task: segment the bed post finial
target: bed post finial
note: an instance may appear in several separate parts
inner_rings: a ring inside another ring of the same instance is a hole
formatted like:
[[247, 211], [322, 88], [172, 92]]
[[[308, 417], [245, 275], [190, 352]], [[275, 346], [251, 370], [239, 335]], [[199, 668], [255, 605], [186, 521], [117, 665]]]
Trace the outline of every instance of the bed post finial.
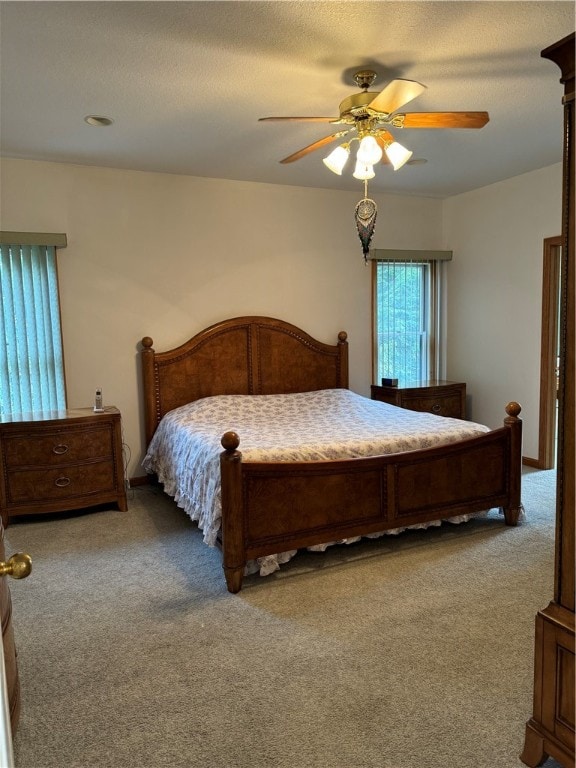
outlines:
[[[517, 419], [521, 411], [521, 405], [515, 401], [511, 401], [506, 406], [505, 410], [508, 415], [509, 419], [513, 420]], [[508, 423], [508, 419], [505, 419], [505, 423]]]
[[236, 433], [232, 431], [228, 431], [222, 436], [221, 441], [222, 446], [228, 453], [233, 452], [239, 447], [240, 441], [239, 437]]

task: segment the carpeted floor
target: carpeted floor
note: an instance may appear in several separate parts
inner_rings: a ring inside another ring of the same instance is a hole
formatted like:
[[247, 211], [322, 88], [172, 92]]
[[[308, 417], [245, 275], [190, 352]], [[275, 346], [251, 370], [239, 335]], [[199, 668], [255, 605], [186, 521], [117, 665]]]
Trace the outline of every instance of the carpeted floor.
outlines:
[[133, 489], [128, 513], [109, 510], [13, 523], [6, 532], [6, 552], [26, 550], [33, 556], [33, 573], [26, 581], [10, 584], [23, 699], [21, 721], [14, 747], [17, 768], [361, 768], [520, 768], [525, 724], [531, 713], [535, 614], [553, 595], [554, 472], [527, 472], [523, 477], [523, 498], [528, 520], [516, 529], [506, 527], [496, 514], [478, 521], [333, 548], [322, 554], [302, 553], [271, 577], [248, 576], [239, 595], [226, 592], [219, 551], [203, 545], [200, 532], [158, 488]]

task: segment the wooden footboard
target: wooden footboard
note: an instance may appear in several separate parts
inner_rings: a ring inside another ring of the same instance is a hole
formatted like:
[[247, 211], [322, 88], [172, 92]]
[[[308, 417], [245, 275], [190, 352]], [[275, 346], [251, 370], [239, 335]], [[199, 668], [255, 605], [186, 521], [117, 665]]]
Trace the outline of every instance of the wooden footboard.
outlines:
[[457, 443], [405, 453], [338, 461], [257, 463], [242, 461], [239, 435], [228, 431], [222, 438], [221, 468], [223, 564], [228, 590], [234, 593], [240, 590], [247, 561], [262, 556], [338, 540], [446, 518], [496, 507], [503, 508], [506, 525], [516, 525], [521, 511], [521, 452], [522, 424], [519, 418], [520, 406], [513, 402], [508, 404], [503, 428]]

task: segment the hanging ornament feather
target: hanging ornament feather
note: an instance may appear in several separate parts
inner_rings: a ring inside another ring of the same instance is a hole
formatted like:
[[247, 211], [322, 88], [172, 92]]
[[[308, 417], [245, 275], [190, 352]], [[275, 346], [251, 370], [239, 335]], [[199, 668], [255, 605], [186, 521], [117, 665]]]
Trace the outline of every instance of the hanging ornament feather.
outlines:
[[359, 236], [361, 240], [365, 263], [366, 262], [369, 251], [369, 245], [373, 235], [377, 213], [377, 208], [376, 203], [371, 199], [366, 197], [358, 202], [355, 209], [355, 218]]

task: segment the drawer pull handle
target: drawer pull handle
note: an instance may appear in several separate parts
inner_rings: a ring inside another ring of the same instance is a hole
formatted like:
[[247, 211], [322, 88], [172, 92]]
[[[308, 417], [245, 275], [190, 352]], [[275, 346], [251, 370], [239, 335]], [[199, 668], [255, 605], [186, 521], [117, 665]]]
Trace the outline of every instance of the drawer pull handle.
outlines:
[[439, 413], [441, 410], [441, 405], [437, 403], [433, 405], [431, 409], [433, 413]]
[[7, 562], [0, 562], [0, 577], [7, 575], [15, 579], [22, 579], [27, 577], [30, 573], [32, 569], [32, 560], [29, 554], [23, 553], [16, 553], [11, 556]]
[[68, 450], [68, 446], [64, 444], [58, 444], [53, 447], [53, 453], [60, 455], [65, 454]]
[[66, 477], [62, 476], [64, 477], [60, 477], [55, 480], [55, 485], [61, 488], [63, 488], [69, 485], [71, 481], [70, 482], [70, 478]]

